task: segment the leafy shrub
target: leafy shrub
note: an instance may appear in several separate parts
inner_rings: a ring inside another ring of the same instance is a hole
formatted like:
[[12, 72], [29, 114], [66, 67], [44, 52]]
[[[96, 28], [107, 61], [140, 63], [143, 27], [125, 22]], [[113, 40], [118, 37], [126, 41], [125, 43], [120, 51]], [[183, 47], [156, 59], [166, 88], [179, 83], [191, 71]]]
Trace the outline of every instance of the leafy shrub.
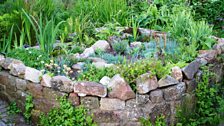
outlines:
[[17, 114], [21, 112], [21, 111], [17, 106], [16, 102], [11, 102], [7, 108], [8, 113], [14, 115], [12, 114]]
[[115, 70], [114, 72], [113, 68], [107, 68], [99, 69], [92, 65], [87, 65], [83, 73], [82, 72], [78, 78], [78, 81], [82, 81], [83, 80], [88, 81], [99, 82], [101, 78], [102, 79], [104, 76], [113, 77], [115, 74]]
[[97, 125], [93, 122], [92, 117], [87, 115], [87, 112], [85, 108], [80, 106], [78, 107], [73, 107], [71, 103], [67, 100], [64, 98], [60, 98], [60, 107], [58, 108], [52, 108], [48, 114], [46, 115], [42, 114], [40, 117], [40, 125], [43, 126], [55, 126], [59, 125], [66, 126], [95, 126]]
[[40, 50], [32, 48], [18, 48], [16, 49], [15, 49], [8, 53], [7, 56], [10, 57], [20, 60], [27, 66], [39, 69], [43, 69], [45, 63], [49, 63], [50, 59], [48, 55], [44, 52], [43, 52]]
[[222, 114], [224, 106], [223, 103], [224, 102], [223, 97], [223, 91], [222, 93], [223, 88], [222, 85], [218, 84], [211, 83], [210, 79], [214, 77], [214, 74], [209, 71], [208, 67], [204, 67], [203, 69], [203, 73], [202, 78], [198, 83], [195, 94], [196, 96], [196, 101], [195, 108], [194, 112], [188, 113], [186, 114], [190, 116], [188, 117], [186, 117], [184, 111], [180, 110], [179, 119], [180, 117], [180, 124], [187, 125], [218, 125], [222, 118], [223, 120]]
[[30, 122], [31, 116], [31, 112], [34, 107], [33, 101], [33, 97], [31, 95], [27, 95], [26, 98], [25, 107], [25, 111], [23, 115], [24, 115], [26, 122]]
[[[166, 117], [162, 115], [160, 117], [159, 115], [156, 119], [155, 124], [154, 126], [166, 126], [165, 118]], [[141, 125], [144, 126], [153, 126], [152, 122], [151, 122], [150, 118], [145, 119], [147, 118], [140, 118]]]
[[113, 44], [112, 45], [112, 46], [114, 50], [117, 54], [124, 54], [127, 50], [129, 48], [129, 44], [128, 41], [120, 41], [122, 42], [117, 42]]

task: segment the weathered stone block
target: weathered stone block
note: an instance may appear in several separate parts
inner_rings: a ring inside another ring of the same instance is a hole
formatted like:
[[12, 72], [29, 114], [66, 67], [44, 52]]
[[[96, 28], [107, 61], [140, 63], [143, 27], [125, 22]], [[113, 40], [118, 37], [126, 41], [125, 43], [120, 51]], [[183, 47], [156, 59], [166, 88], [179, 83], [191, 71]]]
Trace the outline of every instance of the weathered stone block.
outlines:
[[103, 110], [121, 110], [125, 108], [125, 102], [119, 99], [105, 98], [101, 98], [100, 103], [100, 109]]
[[24, 91], [27, 89], [27, 84], [26, 80], [21, 79], [17, 78], [16, 79], [16, 85], [17, 89]]
[[68, 99], [74, 106], [76, 106], [80, 105], [80, 99], [78, 95], [79, 94], [74, 93], [70, 93]]
[[126, 116], [123, 111], [116, 111], [100, 110], [95, 110], [93, 111], [94, 117], [93, 115], [93, 120], [98, 123], [116, 123], [121, 122], [124, 118], [125, 120]]
[[26, 67], [25, 74], [24, 78], [27, 80], [28, 80], [35, 83], [39, 83], [40, 82], [41, 72], [40, 71], [30, 67]]
[[164, 89], [163, 90], [165, 100], [169, 101], [174, 100], [178, 100], [182, 97], [186, 90], [186, 87], [184, 82], [180, 83], [179, 84], [174, 86], [168, 87]]
[[174, 85], [179, 83], [177, 80], [172, 77], [168, 75], [165, 77], [160, 79], [158, 83], [159, 87], [164, 87]]
[[10, 69], [10, 74], [15, 75], [13, 76], [18, 76], [22, 78], [24, 78], [25, 70], [26, 70], [26, 66], [22, 63], [11, 63], [9, 67]]
[[179, 81], [180, 83], [183, 79], [183, 76], [181, 68], [177, 66], [176, 66], [172, 68], [172, 74], [171, 72], [172, 77]]
[[110, 49], [110, 45], [107, 41], [103, 40], [98, 40], [97, 42], [92, 45], [92, 47], [94, 50], [95, 52], [98, 48], [99, 49], [103, 51], [111, 50]]
[[42, 77], [41, 81], [41, 85], [45, 87], [52, 87], [51, 83], [51, 79], [52, 79], [50, 75], [46, 74], [45, 73]]
[[74, 84], [74, 93], [76, 93], [80, 96], [84, 96], [89, 95], [93, 96], [106, 97], [107, 93], [107, 88], [104, 86], [100, 84], [93, 82], [78, 82]]
[[200, 62], [196, 60], [192, 62], [187, 66], [182, 69], [182, 70], [187, 79], [189, 79], [189, 80], [194, 78], [194, 76], [199, 69], [200, 65]]
[[197, 83], [195, 79], [191, 80], [184, 80], [184, 81], [186, 84], [186, 91], [187, 93], [191, 93], [196, 89], [197, 85]]
[[81, 97], [81, 105], [82, 105], [89, 109], [95, 109], [99, 108], [100, 104], [99, 106], [99, 99], [97, 97], [93, 97], [88, 96], [84, 97]]
[[157, 90], [150, 92], [150, 98], [153, 103], [159, 103], [164, 101], [163, 94], [162, 90]]
[[51, 84], [53, 89], [68, 93], [73, 92], [73, 85], [72, 81], [68, 78], [64, 76], [54, 76], [51, 80]]
[[122, 100], [126, 100], [130, 99], [135, 98], [135, 94], [131, 88], [123, 78], [118, 74], [114, 76], [111, 80], [110, 84], [108, 86], [109, 89], [111, 89], [109, 93], [109, 97], [112, 98], [117, 98]]
[[157, 89], [158, 85], [157, 79], [156, 76], [152, 76], [152, 78], [150, 73], [146, 73], [140, 76], [140, 77], [136, 79], [137, 92], [141, 94], [145, 94], [152, 90], [153, 90]]
[[43, 98], [43, 87], [39, 84], [34, 83], [30, 82], [27, 84], [27, 88], [28, 90], [27, 91], [35, 98]]

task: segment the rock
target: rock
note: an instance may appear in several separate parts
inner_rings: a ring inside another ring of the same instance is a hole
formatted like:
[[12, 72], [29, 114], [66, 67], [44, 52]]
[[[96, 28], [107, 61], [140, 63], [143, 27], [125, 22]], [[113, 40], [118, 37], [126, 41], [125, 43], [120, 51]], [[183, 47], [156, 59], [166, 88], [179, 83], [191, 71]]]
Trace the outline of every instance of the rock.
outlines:
[[137, 107], [141, 107], [148, 103], [149, 102], [151, 102], [149, 98], [149, 95], [141, 95], [137, 94], [135, 99], [131, 99], [126, 101], [126, 108], [129, 109], [136, 108]]
[[193, 79], [194, 76], [199, 69], [200, 65], [200, 62], [196, 60], [192, 62], [187, 66], [182, 69], [182, 70], [187, 79], [190, 79], [188, 80]]
[[101, 69], [105, 68], [105, 65], [108, 63], [102, 62], [93, 62], [92, 65], [94, 65], [96, 68]]
[[141, 94], [145, 94], [152, 90], [155, 90], [158, 86], [158, 84], [156, 76], [152, 76], [152, 78], [150, 73], [146, 73], [140, 76], [140, 77], [136, 79], [137, 92]]
[[[132, 34], [126, 33], [122, 33], [121, 39], [126, 39], [132, 37]], [[121, 41], [121, 40], [120, 39], [120, 41]]]
[[123, 111], [116, 111], [100, 110], [95, 110], [93, 111], [94, 117], [93, 115], [93, 120], [98, 123], [112, 123], [121, 122], [125, 117], [126, 116]]
[[193, 92], [196, 88], [197, 87], [197, 83], [195, 79], [191, 80], [184, 80], [184, 81], [186, 84], [186, 92], [189, 93], [193, 93]]
[[168, 75], [165, 77], [160, 79], [158, 83], [159, 87], [164, 87], [174, 85], [179, 83], [177, 80], [172, 77]]
[[132, 42], [130, 45], [130, 47], [139, 48], [143, 45], [142, 44], [141, 42]]
[[31, 82], [27, 84], [27, 86], [28, 92], [33, 96], [31, 97], [38, 98], [43, 98], [43, 87], [39, 84], [31, 83]]
[[85, 64], [84, 62], [78, 62], [78, 63], [73, 65], [72, 68], [73, 69], [78, 71], [83, 69], [83, 68]]
[[28, 80], [35, 83], [39, 83], [40, 82], [41, 72], [40, 71], [30, 67], [26, 67], [25, 74], [24, 78], [27, 80]]
[[76, 106], [80, 105], [80, 99], [78, 95], [79, 94], [74, 93], [70, 93], [68, 99], [72, 104], [72, 105]]
[[45, 87], [52, 87], [51, 83], [51, 79], [52, 79], [50, 75], [46, 74], [45, 73], [42, 77], [41, 81], [41, 85]]
[[164, 93], [160, 90], [157, 90], [150, 92], [150, 100], [154, 103], [159, 103], [163, 101], [164, 101], [163, 94]]
[[16, 78], [16, 88], [20, 90], [25, 91], [27, 88], [27, 82], [26, 81], [22, 79]]
[[52, 102], [58, 104], [55, 102], [59, 102], [56, 100], [58, 99], [67, 95], [68, 94], [58, 91], [56, 91], [50, 88], [44, 87], [43, 90], [43, 95], [46, 100], [50, 102]]
[[12, 62], [9, 67], [10, 67], [10, 74], [15, 75], [13, 76], [18, 76], [22, 78], [24, 77], [26, 69], [26, 66], [22, 63], [17, 63], [19, 62], [16, 63]]
[[[155, 104], [155, 105], [152, 109], [150, 115], [149, 113], [150, 117], [150, 120], [153, 122], [155, 122], [158, 117], [162, 115], [166, 117], [166, 119], [170, 118], [171, 112], [171, 108], [170, 104], [168, 104], [164, 102], [163, 102], [159, 104]], [[168, 126], [168, 124], [165, 124], [165, 126]], [[167, 120], [164, 121], [167, 122]]]
[[105, 51], [110, 50], [110, 45], [107, 41], [103, 40], [98, 40], [94, 45], [93, 43], [92, 47], [94, 50], [95, 51], [98, 49], [102, 51]]
[[74, 84], [74, 93], [78, 93], [79, 96], [84, 96], [89, 95], [93, 96], [106, 97], [107, 93], [107, 88], [104, 86], [100, 84], [93, 82], [78, 82]]
[[197, 57], [201, 58], [205, 58], [208, 62], [211, 62], [215, 60], [218, 54], [218, 51], [216, 50], [199, 50], [199, 56]]
[[105, 86], [109, 85], [109, 84], [111, 80], [112, 79], [107, 76], [104, 76], [100, 81], [101, 84]]
[[107, 98], [101, 98], [100, 103], [100, 109], [103, 110], [121, 110], [125, 108], [125, 102], [121, 100], [117, 99]]
[[73, 92], [73, 85], [72, 81], [68, 78], [64, 76], [54, 76], [51, 80], [51, 84], [53, 89], [68, 93]]
[[104, 59], [96, 57], [89, 57], [87, 58], [93, 62], [105, 62], [106, 64], [106, 61]]
[[219, 43], [215, 45], [214, 45], [213, 49], [217, 51], [218, 54], [224, 53], [224, 41], [223, 43]]
[[81, 59], [82, 58], [86, 58], [94, 54], [95, 52], [93, 48], [91, 46], [90, 48], [86, 48], [82, 54], [80, 54]]
[[117, 98], [125, 101], [126, 100], [130, 99], [135, 98], [135, 94], [131, 88], [125, 80], [118, 74], [114, 76], [111, 80], [108, 86], [109, 89], [111, 89], [109, 93], [109, 97], [112, 98]]
[[111, 44], [122, 41], [120, 37], [113, 35], [115, 36], [109, 36], [108, 38], [108, 42]]
[[183, 77], [182, 71], [180, 67], [176, 66], [172, 68], [172, 71], [171, 76], [180, 82], [182, 81]]
[[0, 55], [0, 66], [2, 66], [5, 60], [5, 57], [2, 55]]
[[144, 117], [144, 112], [142, 108], [141, 107], [137, 107], [135, 108], [127, 109], [126, 111], [127, 119], [130, 121], [136, 121], [136, 122], [142, 117]]
[[96, 109], [100, 107], [99, 103], [99, 99], [97, 97], [87, 96], [85, 97], [81, 97], [81, 106], [82, 104], [85, 108], [92, 109]]
[[186, 90], [186, 86], [184, 82], [182, 82], [174, 86], [168, 87], [164, 89], [163, 88], [164, 95], [164, 99], [168, 101], [174, 100], [178, 100], [182, 97]]
[[23, 62], [15, 59], [9, 58], [7, 58], [9, 57], [5, 58], [4, 62], [2, 63], [2, 67], [7, 70], [10, 69], [10, 65], [11, 63], [16, 64], [22, 63]]
[[205, 66], [208, 62], [205, 58], [198, 58], [197, 61], [202, 65], [200, 66]]

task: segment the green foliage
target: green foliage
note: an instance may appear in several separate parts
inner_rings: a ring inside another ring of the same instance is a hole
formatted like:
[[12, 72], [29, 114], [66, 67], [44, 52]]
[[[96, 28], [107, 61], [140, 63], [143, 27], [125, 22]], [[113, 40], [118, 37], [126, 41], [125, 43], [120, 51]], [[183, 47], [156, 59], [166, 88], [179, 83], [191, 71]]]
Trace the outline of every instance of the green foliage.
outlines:
[[102, 79], [104, 76], [113, 77], [115, 74], [115, 70], [114, 72], [113, 68], [105, 68], [99, 69], [92, 65], [87, 65], [84, 71], [84, 72], [79, 75], [78, 80], [81, 81], [83, 80], [88, 81], [99, 82], [101, 78]]
[[43, 69], [45, 63], [49, 63], [50, 61], [50, 59], [48, 55], [44, 52], [43, 52], [40, 50], [32, 48], [18, 48], [13, 50], [8, 53], [7, 54], [8, 57], [14, 58], [20, 60], [27, 66], [32, 67], [38, 69]]
[[24, 114], [23, 114], [26, 121], [29, 122], [30, 122], [31, 116], [31, 112], [34, 107], [33, 101], [33, 97], [31, 95], [27, 95], [26, 98], [25, 106], [25, 110]]
[[73, 8], [73, 13], [75, 17], [79, 16], [83, 16], [86, 14], [91, 14], [91, 17], [89, 17], [89, 21], [90, 19], [93, 23], [94, 22], [98, 23], [98, 25], [106, 24], [108, 22], [114, 22], [112, 21], [118, 22], [121, 24], [125, 24], [128, 13], [128, 7], [126, 1], [127, 0], [77, 0], [75, 3], [74, 10]]
[[213, 77], [214, 79], [214, 74], [209, 71], [208, 67], [204, 67], [203, 69], [203, 73], [202, 78], [198, 83], [198, 85], [196, 89], [196, 99], [195, 110], [190, 115], [189, 113], [187, 118], [185, 115], [187, 114], [182, 113], [182, 115], [180, 118], [180, 124], [187, 125], [187, 126], [204, 125], [217, 125], [221, 121], [223, 112], [224, 105], [223, 104], [223, 91], [222, 93], [223, 88], [222, 85], [216, 84], [214, 84], [211, 80]]
[[8, 113], [13, 115], [16, 114], [20, 113], [21, 111], [17, 106], [16, 102], [11, 102], [7, 108]]
[[[159, 115], [156, 119], [155, 124], [154, 126], [166, 126], [165, 118], [166, 117], [162, 115], [160, 117]], [[151, 122], [150, 118], [140, 118], [141, 125], [144, 126], [153, 126], [152, 122]]]
[[194, 18], [197, 20], [199, 20], [206, 19], [210, 24], [214, 25], [214, 29], [219, 33], [217, 33], [220, 37], [224, 37], [224, 35], [223, 28], [222, 28], [224, 24], [223, 20], [224, 14], [224, 10], [223, 5], [224, 7], [224, 2], [221, 0], [208, 0], [204, 1], [200, 0], [192, 0], [190, 4], [192, 5], [193, 9], [195, 12]]
[[83, 107], [81, 106], [77, 107], [73, 107], [71, 103], [65, 98], [63, 97], [64, 98], [60, 98], [60, 107], [58, 108], [52, 108], [48, 114], [46, 115], [42, 114], [40, 117], [40, 125], [43, 126], [58, 126], [56, 125], [65, 126], [96, 126], [92, 119], [92, 116], [87, 115], [87, 110]]
[[107, 63], [118, 64], [120, 64], [124, 62], [125, 57], [120, 55], [115, 55], [115, 56], [109, 53], [101, 53], [95, 56], [98, 57], [99, 57], [107, 61]]
[[118, 54], [124, 54], [127, 50], [129, 48], [129, 44], [128, 41], [122, 40], [124, 41], [113, 43], [112, 46], [114, 51]]
[[35, 32], [36, 38], [40, 45], [40, 48], [44, 51], [49, 54], [50, 53], [53, 51], [53, 45], [56, 41], [57, 34], [59, 29], [60, 25], [66, 21], [62, 21], [56, 24], [55, 25], [55, 20], [52, 16], [50, 21], [46, 19], [46, 23], [45, 26], [42, 18], [42, 14], [40, 14], [40, 17], [39, 22], [32, 16], [31, 16], [24, 11], [26, 10], [22, 10], [24, 14], [29, 21], [29, 22], [32, 26]]

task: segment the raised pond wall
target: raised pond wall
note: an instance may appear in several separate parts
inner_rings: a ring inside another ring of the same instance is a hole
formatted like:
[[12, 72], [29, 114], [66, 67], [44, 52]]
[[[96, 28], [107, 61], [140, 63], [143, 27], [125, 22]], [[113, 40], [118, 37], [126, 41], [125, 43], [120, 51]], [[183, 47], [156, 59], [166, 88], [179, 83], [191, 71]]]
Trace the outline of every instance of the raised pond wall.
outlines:
[[[184, 68], [174, 67], [171, 74], [159, 80], [154, 76], [150, 76], [150, 73], [146, 73], [136, 79], [137, 89], [137, 93], [134, 92], [127, 83], [120, 75], [116, 75], [112, 78], [103, 78], [100, 83], [90, 82], [75, 82], [64, 76], [58, 76], [50, 77], [48, 74], [42, 75], [40, 71], [26, 66], [20, 61], [2, 56], [0, 56], [0, 65], [2, 69], [0, 73], [0, 98], [10, 102], [14, 100], [23, 111], [25, 103], [25, 97], [29, 94], [33, 96], [33, 102], [35, 106], [32, 112], [32, 118], [35, 123], [37, 123], [40, 112], [47, 112], [54, 106], [59, 106], [58, 102], [56, 99], [67, 94], [67, 97], [75, 106], [82, 105], [86, 107], [93, 115], [94, 120], [101, 126], [136, 126], [140, 125], [139, 118], [144, 117], [149, 117], [153, 120], [160, 115], [165, 115], [166, 119], [168, 125], [175, 124], [177, 108], [183, 103], [183, 99], [187, 96], [193, 97], [194, 96], [193, 92], [197, 85], [196, 79], [200, 79], [202, 73], [199, 69], [199, 66], [214, 62], [216, 58], [219, 54], [224, 53], [224, 43], [220, 43], [215, 46], [213, 50], [204, 50], [200, 52], [200, 56]], [[214, 70], [221, 79], [223, 76], [223, 64], [215, 64]], [[106, 82], [109, 88], [105, 87]]]

